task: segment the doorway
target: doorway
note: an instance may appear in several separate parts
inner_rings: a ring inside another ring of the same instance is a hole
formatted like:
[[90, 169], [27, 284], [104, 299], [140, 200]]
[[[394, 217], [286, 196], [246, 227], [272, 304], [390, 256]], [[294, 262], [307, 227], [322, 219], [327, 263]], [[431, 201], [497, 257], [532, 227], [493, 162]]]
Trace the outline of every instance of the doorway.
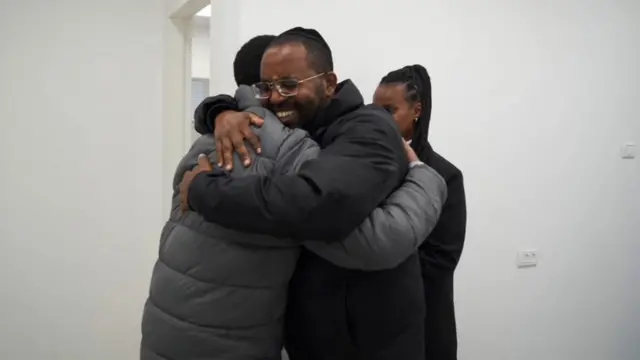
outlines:
[[187, 147], [200, 135], [195, 130], [193, 124], [193, 113], [202, 100], [209, 96], [210, 69], [211, 65], [210, 59], [211, 53], [210, 28], [211, 5], [207, 5], [197, 13], [191, 20], [190, 26], [191, 54], [191, 113], [192, 115], [189, 122], [191, 129], [187, 133], [191, 135], [187, 140]]

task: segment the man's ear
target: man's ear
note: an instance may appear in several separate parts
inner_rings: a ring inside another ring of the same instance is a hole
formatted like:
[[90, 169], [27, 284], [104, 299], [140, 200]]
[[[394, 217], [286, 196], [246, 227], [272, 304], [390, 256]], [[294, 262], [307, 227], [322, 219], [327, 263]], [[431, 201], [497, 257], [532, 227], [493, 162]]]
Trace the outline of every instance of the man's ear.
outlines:
[[326, 85], [325, 90], [326, 95], [329, 97], [333, 96], [336, 90], [338, 82], [337, 76], [332, 72], [328, 72], [325, 76], [325, 81]]

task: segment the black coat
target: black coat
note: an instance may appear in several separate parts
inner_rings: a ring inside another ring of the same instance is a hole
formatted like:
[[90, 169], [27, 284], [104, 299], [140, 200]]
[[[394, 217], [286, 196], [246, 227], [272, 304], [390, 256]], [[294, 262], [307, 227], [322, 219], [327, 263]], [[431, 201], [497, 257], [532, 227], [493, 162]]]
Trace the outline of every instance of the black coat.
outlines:
[[[305, 128], [323, 149], [318, 158], [305, 162], [297, 173], [292, 175], [272, 174], [268, 176], [253, 175], [234, 178], [219, 169], [197, 175], [190, 184], [188, 201], [192, 210], [199, 213], [208, 221], [231, 229], [299, 240], [341, 241], [363, 222], [376, 207], [402, 183], [408, 168], [408, 162], [402, 141], [391, 116], [385, 110], [370, 105], [365, 107], [361, 94], [354, 84], [347, 80], [341, 83], [332, 101], [314, 120], [309, 122]], [[220, 112], [237, 105], [233, 98], [225, 100], [220, 96], [207, 111], [207, 117], [212, 118]], [[209, 125], [216, 125], [209, 120]]]
[[425, 344], [427, 360], [455, 360], [457, 356], [457, 337], [454, 307], [454, 272], [460, 258], [464, 244], [466, 228], [466, 200], [462, 172], [455, 166], [428, 146], [418, 157], [439, 173], [447, 183], [448, 191], [448, 197], [445, 203], [439, 220], [435, 228], [419, 249], [424, 285], [425, 299], [427, 312], [425, 324]]
[[291, 360], [424, 360], [424, 325], [425, 307], [419, 258], [417, 253], [394, 269], [370, 272], [342, 269], [304, 249], [291, 282], [286, 319], [286, 337], [285, 346]]
[[[371, 272], [343, 269], [304, 249], [290, 285], [285, 331], [285, 345], [291, 360], [424, 360], [424, 320], [425, 310], [420, 263], [417, 253], [394, 269]], [[329, 126], [327, 130], [311, 131], [325, 153], [331, 149], [334, 134], [340, 135]], [[378, 121], [392, 121], [391, 117], [381, 109], [370, 107], [380, 117]], [[359, 127], [358, 136], [370, 137], [375, 134], [363, 124]], [[388, 145], [397, 146], [398, 132], [389, 135]], [[400, 185], [404, 179], [398, 178], [395, 186]], [[326, 171], [344, 171], [337, 167]]]
[[[383, 109], [371, 105], [365, 106], [358, 90], [350, 81], [342, 82], [332, 102], [305, 128], [322, 148], [319, 158], [305, 163], [297, 174], [284, 176], [230, 178], [220, 170], [196, 176], [190, 187], [189, 205], [207, 220], [234, 229], [302, 240], [340, 241], [362, 222], [386, 197], [402, 184], [409, 167], [404, 146], [392, 117]], [[292, 360], [424, 360], [424, 323], [425, 307], [420, 262], [417, 253], [394, 269], [374, 272], [342, 269], [304, 249], [290, 285], [286, 324], [286, 346]], [[215, 123], [212, 119], [223, 110], [235, 108], [234, 99], [218, 97], [201, 106], [197, 112], [206, 114], [204, 121], [195, 121], [199, 132], [212, 131]]]
[[[319, 159], [306, 162], [296, 176], [228, 179], [220, 171], [196, 176], [190, 188], [190, 205], [207, 219], [231, 228], [303, 240], [339, 241], [364, 220], [372, 210], [403, 182], [408, 166], [404, 145], [390, 114], [376, 106], [364, 106], [362, 97], [354, 85], [348, 81], [343, 83], [329, 106], [306, 128], [322, 148]], [[424, 360], [424, 323], [425, 307], [419, 258], [416, 254], [394, 269], [374, 272], [342, 269], [304, 249], [290, 285], [286, 324], [286, 346], [292, 360]], [[222, 111], [237, 108], [231, 97], [216, 97], [204, 102], [196, 112], [196, 125], [199, 132], [213, 132], [215, 124], [214, 117]]]
[[[364, 106], [362, 97], [354, 85], [348, 81], [343, 83], [329, 106], [306, 128], [322, 148], [319, 159], [306, 162], [296, 176], [245, 177], [232, 180], [219, 171], [196, 176], [190, 188], [189, 201], [191, 207], [210, 221], [235, 229], [303, 240], [340, 241], [367, 217], [371, 211], [403, 182], [408, 166], [404, 145], [390, 114], [376, 106]], [[394, 269], [374, 272], [342, 269], [304, 249], [290, 285], [286, 322], [286, 347], [292, 360], [424, 360], [424, 324], [425, 308], [420, 260], [416, 254]], [[216, 114], [237, 107], [233, 98], [221, 96], [206, 100], [196, 112], [196, 126], [199, 132], [213, 132]]]

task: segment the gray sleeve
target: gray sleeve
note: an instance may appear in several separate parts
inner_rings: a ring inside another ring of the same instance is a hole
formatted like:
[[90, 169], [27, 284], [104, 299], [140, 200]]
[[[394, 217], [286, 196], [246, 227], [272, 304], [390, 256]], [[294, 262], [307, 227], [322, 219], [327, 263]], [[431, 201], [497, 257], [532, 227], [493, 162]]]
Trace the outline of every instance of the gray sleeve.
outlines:
[[205, 134], [207, 135], [202, 135], [195, 140], [187, 153], [183, 157], [177, 166], [174, 176], [173, 183], [174, 190], [176, 192], [185, 172], [193, 169], [197, 164], [197, 159], [200, 154], [204, 154], [209, 155], [209, 158], [215, 160], [215, 141], [212, 134]]
[[447, 195], [447, 187], [445, 182], [436, 171], [425, 165], [417, 165], [410, 170], [402, 186], [389, 196], [382, 205], [375, 209], [361, 225], [342, 242], [329, 243], [305, 241], [304, 246], [325, 259], [340, 267], [370, 271], [394, 268], [413, 254], [434, 228], [437, 222]]
[[310, 138], [306, 137], [301, 141], [299, 142], [298, 147], [302, 150], [296, 157], [292, 159], [290, 168], [288, 173], [297, 173], [300, 168], [306, 161], [317, 158], [320, 152], [320, 148], [316, 142]]
[[[174, 192], [179, 191], [179, 185], [181, 182], [185, 172], [193, 169], [198, 164], [198, 157], [200, 154], [204, 154], [208, 156], [211, 163], [215, 164], [217, 160], [215, 140], [213, 134], [205, 134], [207, 135], [202, 135], [196, 139], [187, 153], [180, 161], [174, 174], [173, 184]], [[243, 174], [246, 170], [238, 154], [234, 153], [233, 161], [234, 161], [232, 174], [235, 175]], [[252, 161], [256, 159], [256, 155], [250, 147], [249, 150]]]
[[296, 129], [286, 139], [280, 149], [274, 170], [281, 174], [294, 174], [298, 172], [300, 168], [306, 161], [317, 158], [320, 152], [320, 147], [315, 141], [308, 137], [307, 133], [302, 130]]

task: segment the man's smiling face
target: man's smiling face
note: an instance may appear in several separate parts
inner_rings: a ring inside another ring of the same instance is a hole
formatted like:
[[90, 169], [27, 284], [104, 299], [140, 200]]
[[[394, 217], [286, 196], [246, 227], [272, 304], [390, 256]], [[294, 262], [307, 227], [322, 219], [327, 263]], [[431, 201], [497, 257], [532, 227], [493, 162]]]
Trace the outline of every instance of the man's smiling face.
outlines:
[[[327, 84], [323, 76], [312, 69], [309, 63], [307, 50], [302, 44], [293, 42], [275, 46], [268, 48], [263, 56], [261, 66], [261, 78], [263, 82], [272, 84], [270, 96], [267, 102], [266, 107], [277, 115], [282, 123], [289, 127], [299, 127], [313, 119], [318, 111], [328, 103], [327, 90]], [[283, 96], [278, 90], [278, 86], [283, 92], [296, 94], [291, 96]]]

